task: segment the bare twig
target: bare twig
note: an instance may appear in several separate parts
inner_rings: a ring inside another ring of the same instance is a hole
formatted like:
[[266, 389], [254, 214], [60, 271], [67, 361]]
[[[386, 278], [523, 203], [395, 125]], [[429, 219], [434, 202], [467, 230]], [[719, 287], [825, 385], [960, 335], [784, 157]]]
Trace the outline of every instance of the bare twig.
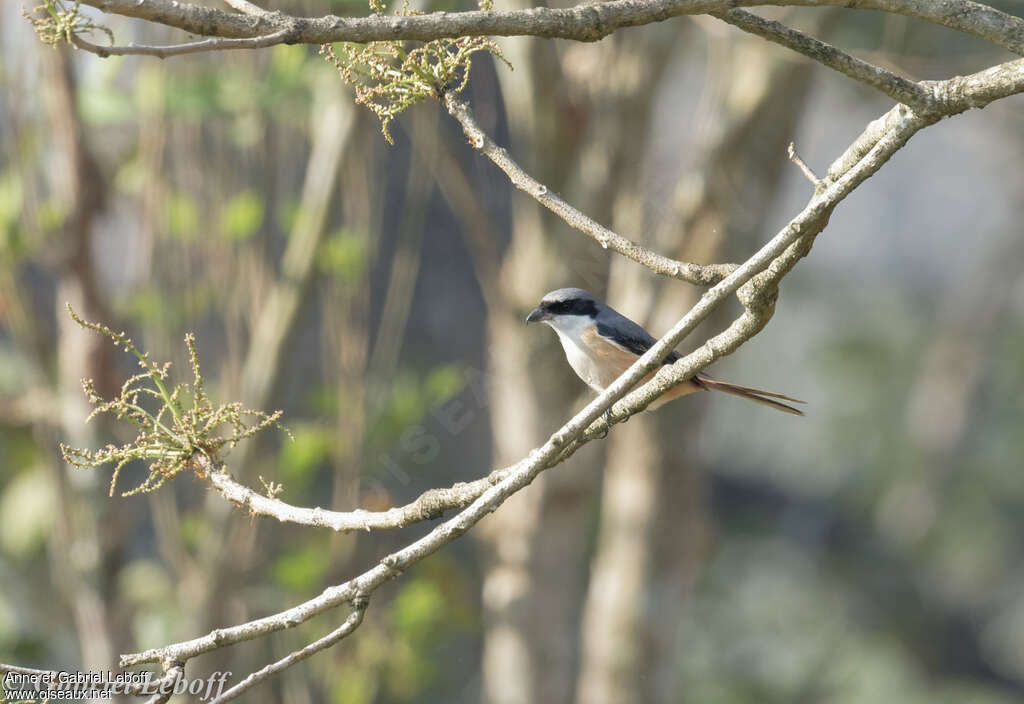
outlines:
[[210, 704], [222, 704], [238, 697], [246, 691], [259, 684], [276, 674], [290, 667], [324, 649], [329, 648], [355, 631], [362, 622], [368, 603], [364, 601], [354, 605], [351, 613], [344, 623], [338, 628], [330, 633], [281, 659], [249, 675], [239, 683], [233, 686], [211, 701]]
[[486, 489], [494, 485], [506, 476], [508, 470], [496, 470], [486, 477], [467, 483], [458, 483], [451, 487], [430, 489], [409, 504], [384, 511], [372, 512], [359, 509], [351, 512], [340, 512], [319, 508], [297, 507], [257, 492], [236, 482], [220, 463], [215, 463], [200, 452], [194, 458], [197, 465], [208, 478], [212, 486], [228, 500], [253, 514], [277, 518], [281, 522], [325, 528], [340, 532], [365, 531], [402, 528], [418, 522], [440, 518], [445, 511], [463, 508], [480, 496]]
[[267, 35], [248, 38], [226, 38], [214, 37], [198, 41], [162, 46], [131, 44], [123, 46], [102, 46], [83, 39], [77, 35], [72, 36], [73, 44], [78, 48], [103, 57], [127, 55], [146, 55], [160, 58], [216, 50], [256, 49], [272, 46], [286, 41], [291, 31], [288, 27]]
[[730, 10], [726, 12], [710, 13], [715, 17], [748, 32], [802, 54], [830, 68], [879, 90], [897, 101], [911, 106], [920, 111], [926, 111], [931, 102], [932, 94], [916, 83], [850, 55], [826, 43], [777, 22], [767, 20], [744, 10]]
[[790, 160], [799, 167], [802, 172], [812, 185], [816, 191], [825, 187], [823, 182], [803, 160], [795, 150], [795, 144], [790, 142], [787, 148], [787, 153]]
[[184, 664], [176, 662], [167, 665], [165, 669], [165, 674], [155, 682], [153, 686], [146, 688], [145, 693], [153, 692], [152, 696], [147, 700], [146, 704], [165, 704], [173, 694], [175, 686], [184, 675]]
[[479, 126], [468, 104], [449, 92], [444, 97], [444, 104], [448, 111], [461, 125], [470, 143], [503, 171], [514, 185], [560, 217], [569, 225], [596, 240], [603, 248], [612, 250], [643, 265], [656, 273], [680, 279], [697, 285], [712, 285], [722, 280], [736, 269], [736, 264], [717, 264], [703, 265], [675, 260], [656, 253], [600, 225], [555, 194], [525, 171], [511, 158], [506, 150], [495, 143]]

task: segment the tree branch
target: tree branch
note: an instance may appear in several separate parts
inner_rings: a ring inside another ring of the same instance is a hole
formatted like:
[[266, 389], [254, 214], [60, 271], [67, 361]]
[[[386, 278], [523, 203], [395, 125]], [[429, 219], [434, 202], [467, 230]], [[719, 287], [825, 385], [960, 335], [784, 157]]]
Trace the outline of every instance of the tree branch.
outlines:
[[248, 38], [228, 38], [214, 37], [202, 40], [172, 45], [160, 46], [130, 44], [125, 46], [102, 46], [83, 39], [77, 35], [72, 35], [72, 43], [78, 48], [105, 58], [112, 56], [135, 55], [145, 55], [166, 58], [173, 56], [217, 50], [253, 49], [264, 48], [283, 43], [288, 39], [292, 29], [286, 28], [266, 35]]
[[823, 182], [803, 160], [796, 151], [794, 143], [790, 142], [787, 148], [787, 154], [790, 160], [797, 166], [812, 185], [816, 192], [825, 187]]
[[648, 268], [656, 273], [677, 278], [697, 285], [712, 285], [722, 280], [736, 269], [736, 264], [721, 264], [701, 265], [675, 260], [656, 253], [604, 227], [569, 204], [525, 171], [511, 158], [506, 150], [495, 143], [479, 126], [468, 104], [451, 93], [447, 93], [442, 100], [450, 115], [460, 123], [471, 145], [485, 155], [507, 175], [512, 184], [529, 195], [561, 218], [569, 225], [596, 240], [603, 248], [612, 250]]
[[368, 602], [362, 601], [354, 604], [352, 612], [343, 624], [336, 630], [256, 672], [252, 673], [239, 683], [233, 686], [211, 701], [210, 704], [222, 704], [236, 698], [248, 690], [273, 676], [322, 650], [329, 648], [355, 631], [362, 622]]
[[916, 83], [850, 55], [826, 43], [777, 22], [767, 20], [744, 10], [732, 10], [725, 12], [712, 12], [712, 16], [745, 31], [804, 55], [851, 78], [877, 89], [897, 101], [923, 112], [928, 109], [932, 101], [932, 94]]
[[444, 37], [475, 36], [532, 36], [594, 42], [624, 27], [645, 25], [683, 15], [725, 12], [739, 6], [816, 6], [853, 7], [907, 15], [971, 34], [1018, 54], [1024, 54], [1024, 20], [979, 3], [963, 0], [798, 0], [621, 0], [563, 8], [536, 7], [524, 10], [498, 11], [437, 12], [421, 15], [344, 18], [333, 15], [299, 18], [276, 12], [238, 14], [175, 0], [82, 0], [85, 4], [107, 12], [175, 27], [194, 34], [232, 38], [262, 37], [287, 29], [294, 32], [287, 42], [318, 44], [345, 41], [364, 42], [402, 39], [428, 41]]
[[205, 454], [197, 453], [193, 459], [195, 464], [208, 478], [212, 486], [228, 500], [253, 514], [277, 518], [281, 522], [325, 528], [340, 532], [365, 531], [402, 528], [422, 521], [438, 519], [445, 511], [466, 507], [488, 488], [496, 484], [507, 475], [508, 470], [500, 469], [483, 478], [467, 483], [458, 483], [448, 488], [437, 488], [426, 491], [411, 503], [384, 511], [372, 512], [360, 509], [350, 512], [340, 512], [319, 508], [296, 507], [276, 498], [266, 496], [236, 482], [221, 463], [209, 459]]

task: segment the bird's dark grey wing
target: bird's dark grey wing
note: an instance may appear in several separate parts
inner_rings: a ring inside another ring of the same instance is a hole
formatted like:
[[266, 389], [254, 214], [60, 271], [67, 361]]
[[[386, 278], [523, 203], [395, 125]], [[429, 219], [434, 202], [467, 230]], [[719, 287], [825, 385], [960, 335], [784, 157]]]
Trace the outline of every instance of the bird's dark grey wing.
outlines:
[[[645, 353], [658, 341], [653, 337], [642, 327], [606, 305], [598, 314], [595, 319], [598, 334], [639, 356]], [[681, 355], [673, 350], [662, 363], [666, 365], [671, 364], [680, 359]]]

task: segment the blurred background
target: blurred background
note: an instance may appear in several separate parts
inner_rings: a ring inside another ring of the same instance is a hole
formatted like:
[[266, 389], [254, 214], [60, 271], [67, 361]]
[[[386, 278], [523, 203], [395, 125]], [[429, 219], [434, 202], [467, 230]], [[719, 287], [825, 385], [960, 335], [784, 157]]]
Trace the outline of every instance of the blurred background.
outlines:
[[[86, 419], [83, 376], [108, 393], [135, 370], [132, 359], [69, 321], [63, 305], [122, 330], [178, 373], [188, 371], [183, 335], [195, 330], [209, 390], [216, 398], [284, 412], [295, 441], [268, 432], [225, 457], [241, 482], [280, 481], [291, 504], [378, 509], [407, 502], [426, 489], [476, 478], [523, 457], [591, 396], [568, 369], [554, 333], [522, 322], [545, 291], [564, 286], [585, 287], [661, 335], [701, 293], [616, 256], [546, 213], [468, 146], [457, 124], [432, 102], [415, 107], [395, 121], [393, 148], [313, 46], [171, 58], [110, 58], [45, 47], [10, 1], [0, 15], [0, 661], [47, 668], [107, 670], [122, 653], [166, 644], [287, 608], [362, 571], [433, 526], [344, 536], [249, 517], [187, 474], [152, 495], [108, 498], [109, 470], [70, 469], [59, 459], [59, 441], [94, 447], [128, 439], [126, 427]], [[298, 704], [702, 702], [1011, 702], [1024, 700], [1024, 373], [1023, 100], [1019, 95], [926, 129], [839, 207], [811, 254], [783, 283], [771, 325], [709, 374], [807, 399], [808, 417], [799, 419], [724, 396], [693, 396], [630, 421], [541, 477], [457, 542], [381, 589], [354, 636], [246, 695], [247, 701]], [[479, 54], [466, 92], [483, 127], [550, 188], [610, 228], [673, 257], [701, 262], [742, 261], [804, 205], [811, 187], [785, 156], [789, 141], [819, 174], [890, 102], [861, 85], [710, 18], [681, 18], [585, 44], [519, 38], [499, 41], [514, 71]], [[1011, 58], [979, 40], [907, 18], [858, 11], [763, 11], [918, 81], [968, 73]], [[192, 660], [189, 678], [229, 669], [236, 679], [334, 629], [345, 614], [333, 611], [295, 629]], [[171, 30], [107, 18], [120, 43], [182, 41]], [[273, 6], [299, 14], [366, 14], [359, 2], [280, 2]], [[692, 336], [692, 347], [732, 319], [734, 302]], [[120, 481], [126, 490], [145, 478], [143, 466], [128, 466]]]

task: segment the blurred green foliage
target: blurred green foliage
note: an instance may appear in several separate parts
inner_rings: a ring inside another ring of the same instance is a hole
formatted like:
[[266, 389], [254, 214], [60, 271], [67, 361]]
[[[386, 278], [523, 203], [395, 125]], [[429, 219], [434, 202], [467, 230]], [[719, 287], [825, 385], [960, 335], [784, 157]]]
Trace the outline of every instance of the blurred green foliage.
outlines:
[[366, 443], [370, 449], [385, 450], [398, 443], [402, 433], [412, 426], [424, 421], [430, 408], [440, 405], [460, 392], [465, 385], [464, 374], [456, 365], [442, 365], [429, 371], [425, 376], [408, 371], [401, 372], [392, 382], [390, 396], [386, 404], [368, 428]]
[[227, 239], [236, 241], [248, 239], [254, 236], [263, 223], [265, 211], [265, 206], [259, 193], [253, 189], [246, 189], [233, 196], [225, 203], [221, 212], [219, 230]]
[[366, 258], [367, 248], [367, 239], [365, 234], [342, 228], [326, 239], [321, 246], [317, 261], [318, 266], [322, 272], [338, 277], [341, 282], [350, 283], [361, 279], [365, 272], [368, 263]]
[[272, 572], [275, 583], [284, 589], [305, 596], [322, 588], [324, 578], [330, 565], [330, 549], [324, 542], [316, 539], [305, 540], [305, 545], [279, 553], [273, 563]]
[[304, 496], [323, 466], [335, 452], [337, 437], [336, 430], [326, 428], [314, 423], [303, 423], [290, 428], [293, 435], [293, 441], [283, 445], [278, 456], [279, 478], [291, 495]]

